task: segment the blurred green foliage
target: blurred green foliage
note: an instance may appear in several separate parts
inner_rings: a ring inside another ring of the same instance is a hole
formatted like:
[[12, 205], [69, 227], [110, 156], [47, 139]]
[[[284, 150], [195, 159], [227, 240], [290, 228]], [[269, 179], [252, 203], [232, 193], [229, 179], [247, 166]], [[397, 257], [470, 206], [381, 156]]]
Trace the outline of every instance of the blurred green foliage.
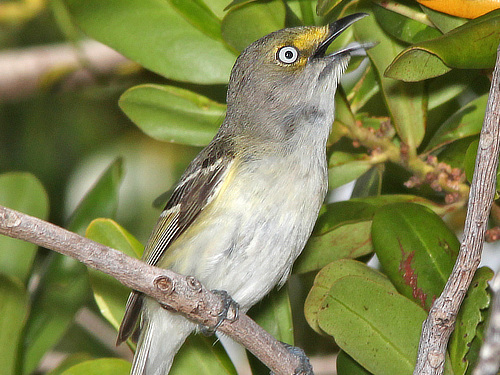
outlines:
[[[312, 237], [295, 267], [290, 287], [277, 291], [251, 311], [256, 320], [279, 339], [305, 347], [307, 354], [339, 352], [338, 374], [412, 373], [420, 326], [432, 301], [440, 292], [455, 260], [458, 242], [454, 233], [460, 229], [489, 87], [488, 77], [500, 39], [500, 9], [473, 20], [448, 16], [407, 1], [269, 0], [27, 0], [0, 3], [0, 62], [5, 52], [54, 43], [71, 43], [78, 52], [81, 40], [91, 37], [111, 47], [137, 63], [117, 67], [112, 74], [100, 74], [80, 55], [82, 66], [87, 67], [92, 79], [70, 84], [74, 72], [57, 65], [41, 78], [37, 93], [1, 98], [0, 102], [0, 204], [41, 217], [137, 256], [160, 211], [151, 204], [155, 197], [169, 190], [197, 151], [210, 140], [225, 115], [225, 92], [230, 70], [239, 52], [256, 39], [276, 29], [307, 24], [325, 24], [351, 12], [362, 11], [371, 15], [349, 28], [330, 48], [337, 49], [354, 40], [379, 42], [364, 61], [355, 57], [336, 99], [336, 117], [327, 151], [331, 188], [356, 180], [350, 201], [324, 204]], [[127, 356], [127, 349], [118, 352], [109, 338], [82, 317], [90, 315], [113, 332], [122, 316], [127, 292], [114, 280], [86, 269], [78, 262], [15, 240], [0, 237], [0, 354], [0, 362], [7, 375], [48, 372], [52, 374], [129, 373], [129, 363], [112, 357]], [[486, 285], [493, 272], [481, 268], [465, 300], [450, 347], [446, 374], [469, 374], [476, 358], [490, 296]], [[221, 346], [196, 336], [188, 341], [178, 356], [171, 373], [236, 373]], [[375, 252], [381, 261], [383, 273], [364, 264]], [[440, 218], [446, 213], [459, 224], [451, 229]], [[253, 374], [268, 373], [252, 359]], [[64, 362], [50, 361], [53, 353], [64, 353]], [[164, 195], [157, 200], [157, 207], [165, 203]]]

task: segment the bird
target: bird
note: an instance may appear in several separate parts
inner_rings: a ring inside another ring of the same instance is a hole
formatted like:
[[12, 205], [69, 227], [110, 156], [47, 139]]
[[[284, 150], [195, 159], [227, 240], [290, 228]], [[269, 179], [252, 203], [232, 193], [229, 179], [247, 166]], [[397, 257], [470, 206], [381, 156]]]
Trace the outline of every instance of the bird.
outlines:
[[[236, 60], [231, 73], [227, 91], [227, 109], [225, 118], [213, 140], [198, 154], [183, 173], [150, 236], [142, 259], [148, 264], [169, 269], [181, 274], [194, 276], [209, 289], [223, 291], [229, 295], [243, 313], [260, 300], [275, 287], [285, 283], [297, 258], [308, 240], [327, 192], [326, 144], [334, 118], [334, 97], [340, 78], [345, 71], [351, 56], [373, 46], [368, 43], [351, 45], [327, 55], [327, 48], [345, 29], [368, 14], [355, 13], [324, 26], [301, 26], [275, 31], [250, 44]], [[161, 307], [157, 301], [134, 290], [127, 301], [126, 311], [119, 330], [117, 344], [123, 342], [139, 329], [138, 341], [131, 371], [132, 375], [167, 375], [175, 355], [187, 337], [198, 326], [180, 314]]]

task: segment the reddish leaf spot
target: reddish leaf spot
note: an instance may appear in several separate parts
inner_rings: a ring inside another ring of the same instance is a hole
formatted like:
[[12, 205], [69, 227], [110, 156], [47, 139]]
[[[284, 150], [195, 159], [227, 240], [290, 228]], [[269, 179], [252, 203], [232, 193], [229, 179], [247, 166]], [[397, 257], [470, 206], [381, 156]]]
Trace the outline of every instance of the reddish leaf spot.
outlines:
[[427, 298], [427, 294], [420, 288], [418, 288], [418, 276], [415, 272], [411, 265], [413, 258], [415, 254], [414, 251], [410, 252], [405, 252], [402, 244], [399, 238], [398, 239], [402, 257], [399, 266], [399, 270], [404, 282], [412, 288], [412, 294], [414, 299], [420, 302], [421, 306], [425, 308], [425, 302]]

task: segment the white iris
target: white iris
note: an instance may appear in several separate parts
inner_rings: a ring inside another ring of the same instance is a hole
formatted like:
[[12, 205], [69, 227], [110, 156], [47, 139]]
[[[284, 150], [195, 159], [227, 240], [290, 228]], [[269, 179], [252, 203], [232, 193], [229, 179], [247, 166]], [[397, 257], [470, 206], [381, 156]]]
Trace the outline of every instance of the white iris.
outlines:
[[291, 64], [297, 61], [298, 57], [298, 52], [296, 48], [291, 46], [287, 46], [283, 47], [278, 50], [277, 57], [279, 61], [285, 64]]

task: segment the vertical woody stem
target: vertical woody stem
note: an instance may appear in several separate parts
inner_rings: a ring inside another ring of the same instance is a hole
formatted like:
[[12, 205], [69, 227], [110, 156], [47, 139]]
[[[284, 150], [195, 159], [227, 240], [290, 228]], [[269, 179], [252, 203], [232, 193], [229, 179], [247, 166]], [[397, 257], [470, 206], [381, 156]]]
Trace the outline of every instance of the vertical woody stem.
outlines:
[[493, 75], [486, 113], [480, 137], [475, 169], [470, 194], [463, 238], [456, 263], [440, 297], [435, 301], [423, 325], [418, 354], [414, 375], [429, 374], [443, 374], [447, 343], [453, 330], [458, 311], [481, 259], [481, 255], [488, 218], [495, 193], [495, 187], [500, 141], [500, 46], [498, 47], [496, 65]]

